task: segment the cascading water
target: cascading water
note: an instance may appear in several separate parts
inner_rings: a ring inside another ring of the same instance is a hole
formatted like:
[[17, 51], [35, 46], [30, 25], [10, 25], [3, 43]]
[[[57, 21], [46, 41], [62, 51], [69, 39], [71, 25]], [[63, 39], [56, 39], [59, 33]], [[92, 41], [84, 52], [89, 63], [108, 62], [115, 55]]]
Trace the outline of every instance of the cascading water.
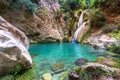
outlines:
[[76, 42], [77, 37], [80, 30], [84, 27], [86, 26], [84, 25], [88, 22], [83, 22], [83, 18], [84, 14], [86, 11], [86, 10], [82, 12], [80, 16], [78, 24], [78, 28], [75, 32], [73, 37], [72, 42]]

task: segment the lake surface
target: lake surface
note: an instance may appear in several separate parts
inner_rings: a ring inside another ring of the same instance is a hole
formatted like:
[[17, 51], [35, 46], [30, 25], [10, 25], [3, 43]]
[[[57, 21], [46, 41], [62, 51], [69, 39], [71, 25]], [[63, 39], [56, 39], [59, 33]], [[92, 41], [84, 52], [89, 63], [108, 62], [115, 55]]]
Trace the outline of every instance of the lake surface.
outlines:
[[57, 72], [57, 74], [55, 74], [55, 70], [52, 69], [52, 66], [55, 64], [60, 65], [56, 67], [60, 67], [59, 66], [64, 64], [64, 70], [70, 70], [75, 66], [75, 62], [77, 59], [84, 58], [88, 59], [89, 61], [93, 61], [97, 58], [97, 54], [95, 49], [92, 47], [88, 45], [84, 45], [75, 43], [56, 43], [54, 44], [31, 44], [29, 50], [30, 54], [31, 53], [33, 60], [35, 64], [35, 67], [37, 75], [38, 80], [42, 80], [42, 78], [41, 78], [44, 73], [52, 73], [54, 78], [54, 80], [59, 80], [60, 74], [60, 72]]

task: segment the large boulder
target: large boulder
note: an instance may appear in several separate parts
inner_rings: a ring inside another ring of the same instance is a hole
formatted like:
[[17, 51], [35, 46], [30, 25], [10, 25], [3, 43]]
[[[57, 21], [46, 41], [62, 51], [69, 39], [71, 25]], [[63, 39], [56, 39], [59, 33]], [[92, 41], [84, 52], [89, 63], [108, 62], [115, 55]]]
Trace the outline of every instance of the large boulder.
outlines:
[[27, 38], [24, 33], [19, 30], [5, 20], [0, 16], [0, 76], [3, 75], [14, 72], [16, 72], [18, 66], [19, 67], [20, 67], [21, 70], [24, 69], [30, 68], [32, 65], [32, 60], [30, 55], [27, 49], [29, 48], [29, 42]]
[[85, 58], [79, 58], [81, 59], [77, 59], [75, 62], [76, 67], [77, 66], [81, 66], [88, 62], [89, 61]]
[[112, 68], [105, 65], [104, 65], [97, 63], [87, 63], [87, 64], [81, 67], [77, 72], [78, 74], [76, 75], [79, 75], [80, 79], [81, 80], [119, 80], [120, 74], [120, 70], [116, 68]]

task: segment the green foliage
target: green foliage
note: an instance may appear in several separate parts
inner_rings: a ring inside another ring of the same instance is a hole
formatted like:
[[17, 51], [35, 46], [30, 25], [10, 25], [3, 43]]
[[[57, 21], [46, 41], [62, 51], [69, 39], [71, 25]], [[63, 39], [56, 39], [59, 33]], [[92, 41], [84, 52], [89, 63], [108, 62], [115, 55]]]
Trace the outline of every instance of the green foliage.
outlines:
[[92, 8], [95, 4], [96, 0], [91, 0], [89, 4], [89, 8]]
[[38, 6], [34, 3], [33, 3], [29, 0], [23, 0], [23, 2], [29, 11], [34, 12], [36, 12], [36, 8]]
[[62, 13], [59, 11], [57, 11], [54, 15], [55, 20], [56, 19], [60, 19], [62, 17]]
[[102, 62], [107, 58], [103, 57], [98, 57], [96, 61], [94, 62]]
[[79, 0], [79, 4], [83, 10], [86, 6], [86, 0]]
[[117, 63], [112, 67], [116, 68], [119, 68], [120, 70], [120, 59], [114, 58], [114, 61]]
[[120, 46], [118, 45], [114, 45], [110, 48], [110, 52], [111, 51], [115, 53], [120, 54]]
[[14, 75], [18, 74], [21, 70], [21, 65], [16, 65], [16, 69]]
[[70, 12], [75, 10], [78, 9], [79, 5], [79, 1], [77, 0], [61, 0], [60, 4], [61, 2], [61, 10], [65, 12]]
[[36, 76], [34, 67], [32, 67], [32, 69], [27, 70], [24, 74], [20, 75], [18, 74], [15, 78], [15, 80], [36, 80]]
[[120, 31], [116, 32], [114, 32], [110, 34], [118, 40], [120, 40]]
[[94, 9], [96, 8], [93, 8], [89, 10], [90, 24], [92, 27], [100, 28], [100, 27], [104, 25], [104, 16], [100, 8]]
[[82, 9], [89, 8], [93, 7], [95, 4], [96, 0], [61, 0], [61, 6], [62, 4], [61, 8], [65, 10], [65, 11], [76, 10], [80, 8]]
[[30, 0], [11, 0], [13, 1], [9, 4], [11, 4], [11, 8], [14, 8], [12, 9], [17, 8], [23, 8], [28, 10], [29, 11], [34, 13], [35, 11], [36, 13], [37, 7], [36, 3], [34, 3]]
[[68, 80], [68, 76], [70, 72], [71, 71], [66, 71], [61, 77], [60, 75], [60, 80]]
[[70, 18], [70, 14], [67, 12], [66, 14], [65, 12], [64, 19], [64, 20], [68, 20]]
[[48, 14], [48, 12], [44, 7], [40, 7], [42, 8], [38, 9], [37, 13], [39, 14], [39, 13], [43, 16], [47, 16]]

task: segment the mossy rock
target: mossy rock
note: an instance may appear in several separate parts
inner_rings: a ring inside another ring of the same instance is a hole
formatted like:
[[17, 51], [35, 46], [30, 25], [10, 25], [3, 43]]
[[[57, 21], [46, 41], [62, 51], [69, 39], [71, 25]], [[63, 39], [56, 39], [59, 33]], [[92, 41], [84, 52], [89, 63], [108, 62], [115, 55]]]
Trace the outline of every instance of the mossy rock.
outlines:
[[81, 79], [86, 80], [103, 80], [98, 78], [102, 76], [103, 76], [107, 78], [107, 79], [104, 80], [110, 79], [109, 78], [108, 76], [109, 76], [114, 79], [119, 80], [119, 78], [118, 78], [120, 75], [120, 74], [118, 74], [120, 70], [119, 69], [111, 68], [113, 67], [108, 67], [108, 66], [97, 63], [89, 63], [86, 65], [82, 66], [80, 72], [78, 73]]
[[64, 70], [64, 63], [60, 61], [58, 61], [54, 64], [52, 64], [51, 69], [55, 72]]
[[95, 62], [103, 64], [109, 66], [109, 67], [113, 67], [116, 63], [112, 57], [106, 57], [108, 58], [102, 57], [98, 57], [96, 61]]
[[60, 80], [68, 80], [68, 76], [70, 72], [71, 71], [66, 71], [61, 77], [60, 75]]
[[114, 58], [113, 60], [116, 62], [115, 65], [112, 66], [115, 68], [119, 68], [120, 70], [120, 59]]

